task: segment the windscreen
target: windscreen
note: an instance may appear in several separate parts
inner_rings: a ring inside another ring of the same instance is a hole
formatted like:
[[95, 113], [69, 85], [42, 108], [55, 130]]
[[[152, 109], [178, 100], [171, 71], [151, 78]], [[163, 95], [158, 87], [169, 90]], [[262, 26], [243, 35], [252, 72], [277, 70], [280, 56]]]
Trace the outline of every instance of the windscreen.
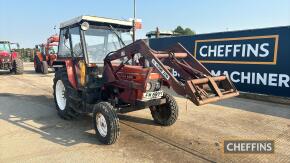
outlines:
[[85, 37], [86, 45], [88, 56], [89, 63], [103, 63], [103, 59], [105, 58], [108, 53], [115, 51], [125, 46], [123, 44], [122, 41], [123, 41], [125, 45], [132, 43], [132, 37], [129, 30], [121, 30], [117, 29], [113, 31], [113, 29], [90, 28], [89, 30], [85, 31]]
[[10, 43], [10, 48], [13, 50], [15, 50], [19, 48], [18, 45], [19, 44], [14, 43]]
[[58, 46], [50, 46], [48, 52], [50, 54], [56, 54], [58, 51]]
[[5, 51], [5, 52], [9, 52], [10, 54], [10, 50], [9, 43], [0, 43], [0, 52]]

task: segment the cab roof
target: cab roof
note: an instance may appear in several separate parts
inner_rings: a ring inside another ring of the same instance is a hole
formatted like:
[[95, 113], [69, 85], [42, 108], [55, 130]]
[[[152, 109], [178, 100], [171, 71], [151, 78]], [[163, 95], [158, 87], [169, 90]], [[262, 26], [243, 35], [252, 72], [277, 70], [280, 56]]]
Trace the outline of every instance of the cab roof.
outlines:
[[8, 41], [1, 41], [0, 39], [0, 43], [11, 43]]
[[75, 18], [64, 22], [60, 24], [60, 28], [64, 28], [69, 26], [73, 26], [73, 25], [82, 23], [82, 22], [86, 21], [93, 25], [101, 25], [105, 26], [112, 25], [114, 27], [132, 28], [133, 27], [133, 23], [131, 21], [125, 20], [121, 20], [108, 18], [93, 16], [80, 16]]
[[[159, 34], [162, 35], [172, 35], [175, 34], [171, 31], [159, 31]], [[147, 36], [152, 35], [156, 35], [156, 31], [149, 31], [151, 32], [147, 32], [146, 35]]]

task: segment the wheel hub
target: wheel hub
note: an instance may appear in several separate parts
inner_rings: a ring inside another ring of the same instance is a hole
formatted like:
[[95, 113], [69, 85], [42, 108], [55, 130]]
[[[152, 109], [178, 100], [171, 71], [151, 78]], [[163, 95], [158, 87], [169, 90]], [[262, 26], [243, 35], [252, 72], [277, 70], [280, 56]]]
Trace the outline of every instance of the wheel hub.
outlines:
[[64, 94], [65, 92], [65, 87], [62, 81], [60, 80], [58, 80], [56, 84], [55, 92], [56, 96], [56, 100], [59, 108], [60, 110], [64, 110], [66, 106], [66, 98]]
[[97, 129], [100, 134], [102, 137], [106, 137], [107, 133], [107, 125], [105, 117], [100, 113], [99, 112], [96, 116]]

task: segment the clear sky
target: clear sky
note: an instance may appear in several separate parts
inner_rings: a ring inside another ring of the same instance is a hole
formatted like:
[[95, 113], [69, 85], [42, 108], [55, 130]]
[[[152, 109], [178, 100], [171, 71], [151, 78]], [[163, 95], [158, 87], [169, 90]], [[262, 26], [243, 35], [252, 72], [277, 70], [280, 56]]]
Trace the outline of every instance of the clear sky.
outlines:
[[[143, 23], [143, 29], [138, 32], [138, 38], [144, 38], [147, 31], [154, 30], [157, 26], [162, 30], [170, 30], [179, 25], [193, 29], [198, 33], [204, 33], [217, 32], [229, 30], [237, 30], [278, 26], [290, 25], [290, 0], [136, 0], [137, 4], [137, 17], [142, 19]], [[20, 43], [22, 47], [34, 47], [34, 45], [44, 42], [51, 34], [55, 33], [53, 28], [55, 25], [59, 26], [60, 22], [67, 20], [80, 15], [93, 15], [114, 18], [127, 19], [133, 16], [133, 0], [41, 0], [0, 0], [0, 40], [8, 40]]]

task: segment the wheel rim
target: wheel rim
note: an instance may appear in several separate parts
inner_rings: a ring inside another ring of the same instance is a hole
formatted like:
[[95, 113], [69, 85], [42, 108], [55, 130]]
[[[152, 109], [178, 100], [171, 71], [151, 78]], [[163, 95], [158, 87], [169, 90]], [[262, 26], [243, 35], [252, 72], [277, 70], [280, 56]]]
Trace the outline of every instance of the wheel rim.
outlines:
[[58, 106], [60, 110], [64, 110], [66, 106], [66, 99], [64, 94], [65, 92], [65, 88], [63, 82], [60, 80], [58, 80], [56, 84], [56, 89], [55, 91], [56, 95], [56, 99]]
[[99, 112], [96, 116], [97, 129], [100, 134], [102, 137], [106, 137], [107, 133], [107, 125], [105, 117], [100, 113]]

